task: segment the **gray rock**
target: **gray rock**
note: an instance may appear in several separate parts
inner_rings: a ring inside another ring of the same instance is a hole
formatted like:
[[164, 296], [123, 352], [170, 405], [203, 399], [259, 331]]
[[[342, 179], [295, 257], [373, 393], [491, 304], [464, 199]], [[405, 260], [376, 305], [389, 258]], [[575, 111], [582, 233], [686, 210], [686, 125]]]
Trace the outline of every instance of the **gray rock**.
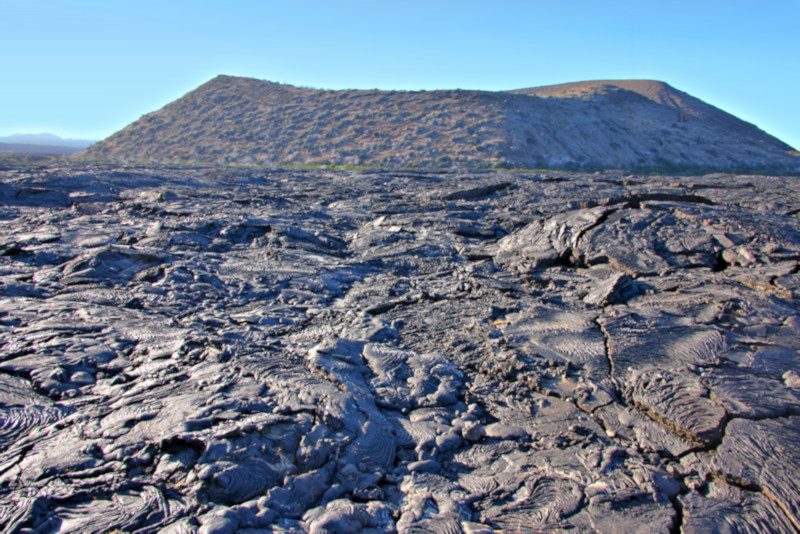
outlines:
[[407, 466], [408, 470], [412, 472], [416, 472], [420, 473], [425, 472], [439, 472], [441, 469], [441, 464], [433, 459], [427, 459], [425, 460], [421, 460], [409, 463]]
[[486, 436], [490, 438], [495, 438], [505, 440], [511, 440], [524, 439], [529, 436], [527, 431], [519, 426], [511, 425], [499, 422], [486, 425], [484, 428]]
[[[256, 532], [261, 531], [517, 531], [623, 531], [790, 530], [800, 528], [797, 444], [800, 289], [800, 186], [794, 178], [725, 175], [644, 178], [610, 171], [597, 174], [502, 172], [450, 173], [202, 168], [117, 168], [73, 163], [41, 172], [25, 167], [0, 169], [0, 185], [39, 192], [24, 200], [0, 192], [0, 493], [0, 531], [20, 531]], [[80, 199], [67, 210], [59, 198]]]
[[464, 439], [470, 442], [475, 442], [480, 440], [486, 435], [486, 431], [483, 426], [475, 422], [468, 422], [462, 429], [462, 435]]
[[459, 448], [462, 444], [463, 440], [459, 432], [455, 429], [451, 429], [436, 438], [436, 446], [438, 451], [443, 452], [451, 451]]

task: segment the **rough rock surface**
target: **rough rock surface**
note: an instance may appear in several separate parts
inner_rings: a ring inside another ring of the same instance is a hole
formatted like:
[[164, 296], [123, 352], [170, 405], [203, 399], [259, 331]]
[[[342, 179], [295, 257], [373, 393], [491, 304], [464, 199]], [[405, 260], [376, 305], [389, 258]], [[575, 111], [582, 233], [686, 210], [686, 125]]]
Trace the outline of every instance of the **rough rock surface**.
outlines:
[[10, 167], [0, 171], [0, 531], [16, 533], [89, 532], [191, 533], [344, 532], [789, 532], [800, 529], [800, 305], [800, 182], [795, 178], [752, 176], [638, 177], [610, 171], [596, 175], [515, 173], [430, 174], [406, 172], [282, 171], [206, 168]]

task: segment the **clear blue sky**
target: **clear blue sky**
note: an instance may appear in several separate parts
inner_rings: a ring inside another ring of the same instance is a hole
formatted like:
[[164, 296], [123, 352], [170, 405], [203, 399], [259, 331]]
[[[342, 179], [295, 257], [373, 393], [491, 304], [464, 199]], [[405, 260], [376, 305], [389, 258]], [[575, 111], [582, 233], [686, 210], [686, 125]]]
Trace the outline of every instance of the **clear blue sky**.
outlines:
[[309, 1], [229, 0], [222, 2], [171, 0], [0, 0], [0, 134], [50, 132], [66, 137], [101, 139], [143, 115], [159, 108], [220, 73], [321, 88], [441, 89], [452, 88], [500, 90], [592, 79], [644, 78], [661, 80], [744, 119], [800, 149], [800, 0], [744, 1], [648, 1], [580, 0], [520, 1], [418, 0]]

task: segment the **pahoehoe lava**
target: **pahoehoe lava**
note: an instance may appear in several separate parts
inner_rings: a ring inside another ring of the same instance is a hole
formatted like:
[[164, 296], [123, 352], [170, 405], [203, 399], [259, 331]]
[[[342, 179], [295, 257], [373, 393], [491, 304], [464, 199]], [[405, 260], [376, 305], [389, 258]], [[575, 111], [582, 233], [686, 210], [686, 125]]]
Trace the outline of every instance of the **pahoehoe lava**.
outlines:
[[613, 170], [598, 173], [482, 171], [416, 172], [103, 165], [75, 162], [36, 167], [7, 164], [0, 171], [0, 531], [14, 533], [93, 532], [181, 533], [354, 532], [790, 532], [800, 530], [800, 273], [800, 184], [796, 177], [714, 174], [699, 176], [638, 176]]

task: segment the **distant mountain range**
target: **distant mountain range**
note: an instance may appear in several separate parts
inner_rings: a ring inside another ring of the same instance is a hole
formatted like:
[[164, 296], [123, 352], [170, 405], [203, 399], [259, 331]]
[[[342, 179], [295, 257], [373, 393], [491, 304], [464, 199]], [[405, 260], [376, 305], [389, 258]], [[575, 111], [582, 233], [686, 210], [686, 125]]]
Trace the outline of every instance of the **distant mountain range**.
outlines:
[[646, 80], [589, 81], [500, 92], [461, 90], [425, 91], [317, 90], [240, 77], [218, 76], [185, 96], [145, 116], [79, 155], [84, 158], [146, 162], [203, 162], [240, 165], [343, 164], [391, 167], [478, 167], [682, 169], [751, 170], [800, 170], [800, 158], [793, 148], [752, 125], [662, 82]]
[[97, 141], [90, 140], [70, 139], [64, 139], [56, 135], [47, 133], [40, 133], [38, 134], [13, 134], [9, 136], [0, 137], [0, 153], [34, 154], [45, 155], [70, 155], [81, 151]]

